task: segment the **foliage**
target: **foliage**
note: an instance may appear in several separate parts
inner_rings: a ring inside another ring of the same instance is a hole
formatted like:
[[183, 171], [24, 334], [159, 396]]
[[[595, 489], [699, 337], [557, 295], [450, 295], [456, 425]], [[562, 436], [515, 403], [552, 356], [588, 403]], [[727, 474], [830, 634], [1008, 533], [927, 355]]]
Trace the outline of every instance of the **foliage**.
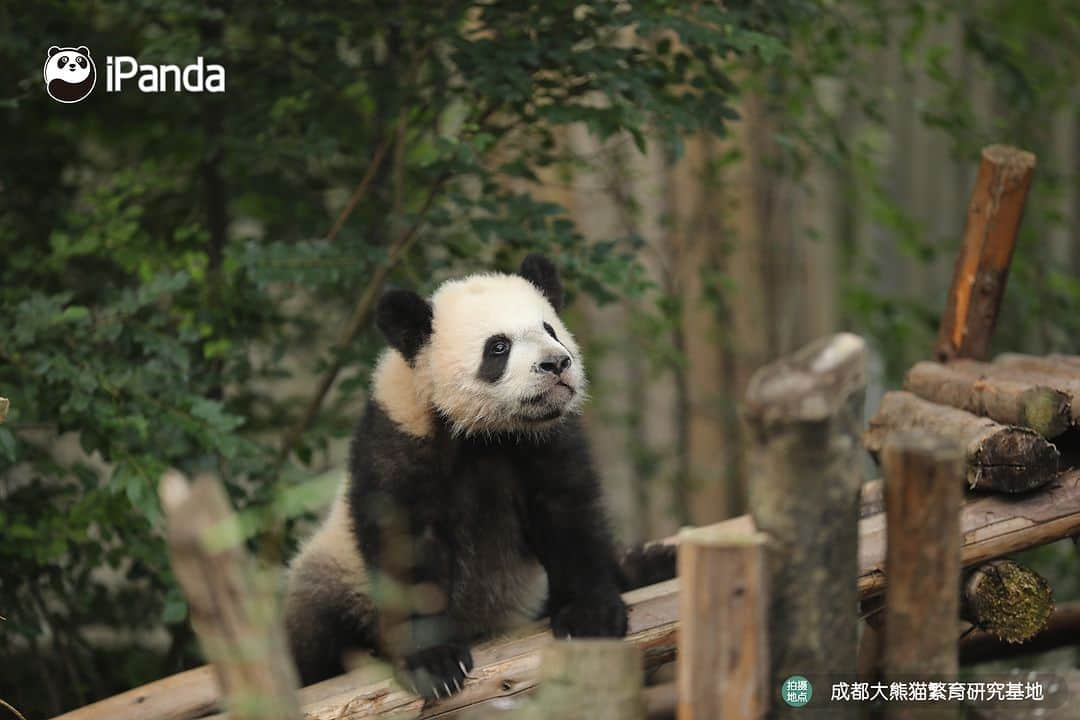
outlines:
[[[0, 387], [13, 403], [8, 423], [0, 428], [0, 567], [0, 651], [5, 658], [0, 695], [39, 716], [142, 682], [195, 661], [185, 610], [165, 561], [155, 483], [165, 467], [220, 472], [237, 503], [269, 518], [291, 514], [276, 497], [322, 467], [323, 450], [349, 430], [377, 344], [360, 312], [362, 334], [335, 335], [381, 268], [393, 267], [392, 279], [425, 289], [459, 267], [510, 266], [529, 248], [556, 255], [574, 289], [607, 301], [646, 286], [626, 238], [585, 241], [559, 205], [534, 198], [528, 188], [536, 173], [567, 160], [555, 131], [579, 123], [601, 138], [626, 133], [641, 148], [648, 133], [677, 152], [681, 133], [698, 130], [723, 132], [734, 87], [719, 59], [776, 57], [785, 51], [772, 26], [783, 22], [789, 4], [644, 2], [418, 3], [201, 3], [170, 0], [54, 1], [4, 6], [0, 50], [11, 83], [0, 101], [0, 309]], [[104, 92], [105, 55], [133, 55], [142, 63], [221, 62], [227, 71], [226, 94]], [[43, 56], [51, 44], [86, 44], [98, 62], [99, 86], [84, 103], [61, 106], [48, 99], [40, 87]], [[341, 365], [341, 381], [307, 424], [300, 418], [314, 391], [288, 382]], [[279, 533], [264, 536], [261, 551], [279, 557]], [[279, 449], [292, 431], [295, 454]]]

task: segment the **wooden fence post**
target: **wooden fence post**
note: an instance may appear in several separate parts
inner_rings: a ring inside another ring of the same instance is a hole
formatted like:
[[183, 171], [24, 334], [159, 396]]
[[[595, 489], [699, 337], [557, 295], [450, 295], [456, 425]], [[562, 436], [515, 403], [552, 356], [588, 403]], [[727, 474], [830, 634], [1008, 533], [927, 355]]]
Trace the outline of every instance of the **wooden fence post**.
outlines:
[[554, 720], [575, 720], [579, 718], [594, 720], [645, 720], [645, 704], [643, 692], [643, 660], [640, 648], [623, 641], [611, 639], [577, 639], [568, 641], [553, 640], [543, 649], [540, 670], [541, 675], [534, 706], [538, 717]]
[[239, 537], [229, 537], [229, 523], [235, 518], [222, 486], [210, 476], [200, 476], [192, 485], [179, 473], [170, 471], [161, 480], [159, 492], [166, 516], [171, 564], [188, 600], [192, 624], [226, 698], [231, 720], [298, 720], [301, 716], [296, 693], [298, 678], [284, 638], [284, 631], [276, 598], [276, 583], [272, 572], [258, 572]]
[[[905, 682], [914, 680], [947, 682], [955, 679], [958, 662], [960, 559], [960, 515], [964, 461], [960, 449], [933, 435], [915, 431], [893, 435], [881, 454], [886, 483], [887, 545], [886, 570], [887, 583], [884, 634], [884, 679]], [[938, 702], [907, 706], [889, 706], [886, 716], [891, 719], [956, 718], [958, 708]]]
[[678, 720], [713, 720], [717, 718], [737, 718], [744, 720], [763, 718], [768, 709], [770, 696], [767, 629], [767, 560], [764, 534], [755, 532], [726, 533], [716, 531], [715, 526], [682, 531], [679, 536], [678, 573], [680, 584], [677, 671]]
[[[844, 333], [818, 340], [791, 356], [758, 370], [749, 383], [744, 410], [748, 428], [748, 467], [751, 513], [758, 529], [768, 534], [769, 574], [770, 694], [776, 699], [780, 685], [789, 676], [810, 673], [851, 677], [855, 673], [857, 636], [855, 618], [858, 533], [857, 526], [864, 453], [858, 439], [864, 403], [866, 347], [861, 337]], [[773, 701], [772, 717], [797, 717], [798, 710]], [[834, 717], [853, 718], [859, 710], [852, 705], [836, 707]]]
[[939, 331], [937, 357], [942, 361], [959, 358], [986, 359], [1005, 288], [1017, 234], [1037, 159], [1032, 153], [1004, 145], [991, 145], [982, 150], [979, 171], [969, 204], [961, 249], [956, 261], [952, 283]]

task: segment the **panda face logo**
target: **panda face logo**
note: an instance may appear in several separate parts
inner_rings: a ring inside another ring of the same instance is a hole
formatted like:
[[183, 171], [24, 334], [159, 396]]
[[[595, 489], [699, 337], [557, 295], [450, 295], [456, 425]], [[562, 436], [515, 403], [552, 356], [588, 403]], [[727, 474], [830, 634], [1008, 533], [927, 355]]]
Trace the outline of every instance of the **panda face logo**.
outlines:
[[58, 102], [65, 103], [76, 103], [88, 97], [96, 83], [96, 67], [87, 47], [83, 46], [63, 48], [54, 45], [48, 49], [43, 75], [48, 95]]

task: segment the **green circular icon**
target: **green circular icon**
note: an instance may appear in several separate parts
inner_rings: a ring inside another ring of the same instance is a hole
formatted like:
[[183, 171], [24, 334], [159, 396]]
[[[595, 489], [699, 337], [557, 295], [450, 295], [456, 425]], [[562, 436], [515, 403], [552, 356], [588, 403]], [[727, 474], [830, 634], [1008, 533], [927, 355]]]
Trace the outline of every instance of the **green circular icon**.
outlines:
[[782, 684], [780, 691], [781, 696], [785, 703], [793, 707], [801, 707], [807, 705], [811, 700], [813, 693], [813, 689], [810, 681], [800, 675], [789, 676]]

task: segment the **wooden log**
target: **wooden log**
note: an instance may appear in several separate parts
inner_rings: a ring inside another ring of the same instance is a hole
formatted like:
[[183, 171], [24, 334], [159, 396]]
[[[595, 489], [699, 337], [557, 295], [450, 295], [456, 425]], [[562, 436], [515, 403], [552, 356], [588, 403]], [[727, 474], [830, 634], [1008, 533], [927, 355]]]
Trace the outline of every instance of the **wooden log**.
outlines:
[[[551, 636], [544, 623], [537, 623], [508, 638], [502, 638], [476, 648], [474, 655], [477, 664], [461, 693], [423, 708], [423, 702], [387, 680], [374, 683], [364, 682], [365, 672], [359, 669], [302, 689], [299, 696], [306, 720], [356, 720], [375, 717], [381, 712], [403, 713], [405, 717], [433, 717], [471, 708], [528, 692], [536, 684], [540, 648]], [[961, 520], [962, 546], [961, 559], [963, 566], [974, 566], [993, 558], [1025, 550], [1080, 533], [1080, 470], [1069, 470], [1037, 493], [1017, 497], [987, 496], [974, 498], [965, 504]], [[202, 668], [201, 690], [189, 683], [182, 692], [172, 689], [174, 676], [67, 714], [62, 720], [191, 720], [205, 716], [205, 693], [217, 694], [207, 668]], [[656, 667], [675, 658], [678, 611], [678, 581], [669, 581], [623, 594], [630, 611], [630, 634], [627, 640], [643, 648], [646, 668]], [[857, 585], [860, 600], [878, 595], [885, 591], [886, 516], [882, 512], [859, 520], [859, 567]], [[720, 523], [727, 532], [752, 533], [756, 527], [748, 514]], [[115, 701], [138, 692], [142, 693], [140, 701], [124, 703]], [[169, 715], [141, 711], [165, 706], [172, 708]], [[663, 540], [675, 544], [676, 536]]]
[[1080, 372], [1076, 377], [1063, 373], [1054, 373], [1038, 369], [1009, 364], [987, 363], [965, 360], [957, 360], [948, 365], [961, 372], [993, 379], [995, 381], [1007, 381], [1049, 387], [1068, 396], [1070, 403], [1070, 414], [1071, 424], [1080, 426]]
[[1002, 424], [1027, 427], [1047, 438], [1054, 438], [1067, 430], [1073, 423], [1071, 403], [1069, 395], [1052, 387], [1016, 378], [994, 378], [976, 369], [978, 364], [963, 361], [945, 365], [933, 362], [921, 362], [912, 367], [905, 377], [904, 389], [928, 401], [961, 409], [978, 416], [987, 417]]
[[551, 640], [543, 650], [540, 667], [541, 679], [535, 698], [536, 716], [553, 720], [576, 720], [580, 718], [594, 718], [598, 720], [644, 720], [646, 710], [643, 693], [643, 668], [641, 650], [634, 645], [611, 639], [586, 639], [566, 641]]
[[220, 694], [210, 666], [203, 666], [190, 670], [181, 672], [55, 717], [53, 720], [134, 720], [142, 718], [149, 720], [192, 720], [214, 711], [220, 705]]
[[[886, 571], [891, 581], [886, 592], [883, 653], [883, 672], [886, 683], [918, 676], [931, 680], [953, 681], [958, 669], [956, 638], [959, 630], [960, 514], [963, 494], [960, 480], [966, 471], [961, 451], [947, 440], [924, 432], [907, 432], [892, 435], [881, 452], [886, 479], [887, 550]], [[886, 708], [887, 719], [956, 717], [956, 706], [913, 707], [900, 705]]]
[[[751, 478], [750, 507], [756, 526], [769, 535], [769, 569], [770, 687], [778, 687], [785, 678], [813, 669], [823, 674], [854, 675], [857, 649], [856, 625], [850, 615], [857, 601], [850, 577], [856, 572], [858, 505], [862, 481], [858, 438], [864, 397], [866, 345], [857, 335], [839, 334], [814, 342], [797, 353], [758, 370], [749, 382], [743, 412], [748, 428], [748, 473]], [[788, 717], [799, 710], [776, 703], [771, 716]], [[836, 710], [838, 717], [855, 717], [855, 706]]]
[[767, 620], [768, 609], [766, 538], [762, 533], [742, 534], [725, 533], [714, 526], [683, 531], [679, 536], [678, 567], [680, 590], [677, 678], [679, 720], [709, 720], [728, 717], [749, 720], [764, 717], [770, 702]]
[[941, 322], [936, 352], [939, 360], [948, 360], [958, 357], [981, 359], [987, 358], [990, 342], [1004, 293], [1018, 230], [1036, 162], [1035, 156], [1031, 153], [1004, 145], [993, 145], [983, 149], [979, 171], [969, 204], [961, 249], [956, 262], [951, 286]]
[[1004, 660], [1022, 656], [1041, 653], [1065, 647], [1080, 647], [1080, 601], [1059, 604], [1055, 607], [1049, 617], [1044, 628], [1032, 637], [1020, 643], [1004, 641], [996, 633], [975, 629], [960, 640], [960, 664], [965, 665]]
[[0, 423], [3, 423], [6, 419], [8, 412], [10, 403], [8, 399], [4, 397], [0, 397]]
[[1033, 637], [1044, 629], [1054, 607], [1053, 594], [1049, 583], [1037, 573], [1009, 559], [997, 559], [977, 567], [965, 579], [963, 587], [963, 617], [977, 627], [1007, 642], [1022, 643]]
[[993, 365], [1060, 377], [1071, 380], [1080, 380], [1080, 356], [1055, 354], [1044, 356], [1038, 356], [1016, 353], [1001, 353], [994, 358]]
[[1058, 472], [1060, 455], [1056, 448], [1044, 438], [1030, 429], [1003, 425], [958, 409], [929, 402], [903, 390], [885, 393], [877, 413], [871, 420], [863, 439], [867, 449], [876, 455], [880, 454], [889, 436], [897, 432], [920, 430], [936, 435], [961, 448], [966, 458], [966, 481], [972, 489], [1013, 493], [1029, 491], [1045, 484], [1054, 478]]
[[209, 476], [201, 476], [191, 486], [181, 474], [169, 471], [161, 480], [159, 492], [167, 521], [167, 532], [172, 568], [188, 599], [192, 624], [235, 720], [294, 720], [300, 716], [296, 692], [299, 682], [286, 646], [276, 595], [276, 573], [258, 573], [238, 537], [229, 537], [226, 531], [235, 518], [221, 484]]

